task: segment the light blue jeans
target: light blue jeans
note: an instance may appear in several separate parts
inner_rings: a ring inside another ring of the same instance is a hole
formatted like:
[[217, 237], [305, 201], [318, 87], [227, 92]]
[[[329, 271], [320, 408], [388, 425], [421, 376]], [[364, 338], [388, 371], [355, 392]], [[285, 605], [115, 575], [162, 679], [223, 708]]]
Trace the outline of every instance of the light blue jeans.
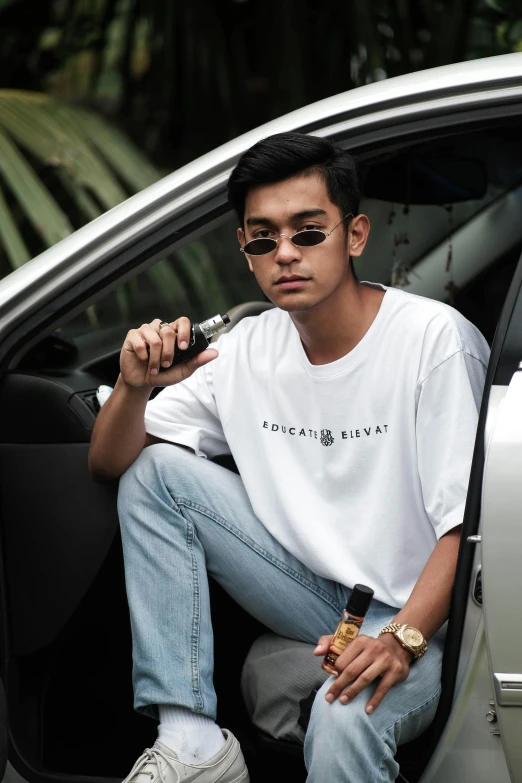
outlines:
[[[213, 642], [207, 573], [211, 576], [249, 613], [279, 635], [314, 644], [321, 635], [333, 632], [350, 591], [345, 587], [316, 575], [278, 544], [255, 515], [239, 475], [171, 444], [158, 444], [146, 448], [120, 481], [119, 510], [133, 645], [134, 709], [157, 718], [157, 705], [179, 705], [216, 719], [216, 697], [213, 685]], [[330, 677], [315, 699], [304, 748], [309, 783], [372, 783], [393, 781], [397, 776], [396, 747], [420, 734], [433, 719], [439, 698], [443, 634], [432, 638], [427, 654], [412, 667], [408, 680], [392, 688], [376, 711], [368, 716], [364, 708], [375, 685], [362, 692], [348, 705], [324, 701]], [[374, 636], [398, 611], [374, 600], [364, 623], [363, 632]], [[377, 541], [374, 556], [380, 556]]]

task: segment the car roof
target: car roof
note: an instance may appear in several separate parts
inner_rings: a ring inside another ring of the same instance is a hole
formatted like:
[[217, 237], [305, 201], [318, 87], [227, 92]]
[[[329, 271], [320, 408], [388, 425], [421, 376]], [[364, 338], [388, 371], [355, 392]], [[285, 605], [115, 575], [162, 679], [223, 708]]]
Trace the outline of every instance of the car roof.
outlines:
[[136, 226], [139, 216], [153, 217], [158, 221], [165, 220], [175, 212], [177, 203], [191, 189], [197, 197], [198, 188], [204, 184], [205, 197], [223, 190], [231, 168], [241, 154], [259, 140], [271, 134], [292, 130], [299, 130], [329, 136], [333, 134], [336, 126], [351, 117], [355, 118], [385, 110], [402, 111], [405, 105], [420, 104], [430, 101], [444, 101], [458, 96], [488, 92], [499, 88], [520, 87], [522, 83], [522, 52], [464, 62], [412, 73], [362, 86], [308, 105], [267, 123], [232, 140], [180, 168], [76, 231], [0, 281], [0, 319], [14, 298], [18, 300], [30, 289], [34, 291], [52, 280], [65, 267], [86, 262], [86, 251], [99, 243], [111, 241], [118, 232], [128, 226]]

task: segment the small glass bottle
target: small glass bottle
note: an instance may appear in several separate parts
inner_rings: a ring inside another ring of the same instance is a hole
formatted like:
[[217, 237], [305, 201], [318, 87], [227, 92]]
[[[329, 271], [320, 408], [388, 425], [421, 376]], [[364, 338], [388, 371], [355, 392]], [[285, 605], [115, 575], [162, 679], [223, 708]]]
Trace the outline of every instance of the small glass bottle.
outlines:
[[339, 675], [335, 665], [339, 656], [350, 643], [357, 637], [374, 594], [373, 589], [361, 584], [356, 584], [353, 588], [350, 598], [345, 609], [342, 614], [328, 651], [322, 663], [323, 670], [334, 675]]

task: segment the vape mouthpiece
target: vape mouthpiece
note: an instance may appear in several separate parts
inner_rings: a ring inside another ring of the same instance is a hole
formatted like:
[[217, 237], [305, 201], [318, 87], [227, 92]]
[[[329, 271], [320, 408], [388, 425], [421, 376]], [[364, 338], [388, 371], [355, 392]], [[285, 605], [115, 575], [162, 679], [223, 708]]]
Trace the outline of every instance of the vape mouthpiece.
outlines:
[[230, 322], [229, 316], [225, 314], [223, 315], [217, 314], [217, 315], [200, 323], [199, 325], [201, 330], [207, 339], [208, 340], [215, 335], [225, 329]]

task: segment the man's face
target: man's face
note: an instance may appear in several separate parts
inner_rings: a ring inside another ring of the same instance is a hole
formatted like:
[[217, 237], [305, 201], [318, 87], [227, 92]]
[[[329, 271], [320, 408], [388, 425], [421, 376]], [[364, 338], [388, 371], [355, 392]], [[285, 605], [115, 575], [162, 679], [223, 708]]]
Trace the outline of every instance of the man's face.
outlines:
[[[279, 183], [259, 186], [248, 191], [245, 207], [244, 230], [238, 229], [238, 238], [242, 247], [252, 239], [264, 237], [276, 238], [282, 234], [275, 249], [269, 253], [261, 256], [247, 255], [249, 266], [262, 290], [275, 305], [284, 310], [291, 311], [308, 310], [325, 301], [344, 285], [349, 285], [352, 280], [349, 262], [349, 255], [360, 255], [366, 241], [369, 225], [366, 216], [360, 216], [354, 220], [350, 217], [319, 245], [308, 247], [297, 247], [287, 238], [301, 230], [319, 229], [328, 234], [344, 217], [337, 206], [330, 201], [322, 175], [315, 174], [299, 175]], [[291, 277], [302, 278], [291, 283], [284, 280]]]

